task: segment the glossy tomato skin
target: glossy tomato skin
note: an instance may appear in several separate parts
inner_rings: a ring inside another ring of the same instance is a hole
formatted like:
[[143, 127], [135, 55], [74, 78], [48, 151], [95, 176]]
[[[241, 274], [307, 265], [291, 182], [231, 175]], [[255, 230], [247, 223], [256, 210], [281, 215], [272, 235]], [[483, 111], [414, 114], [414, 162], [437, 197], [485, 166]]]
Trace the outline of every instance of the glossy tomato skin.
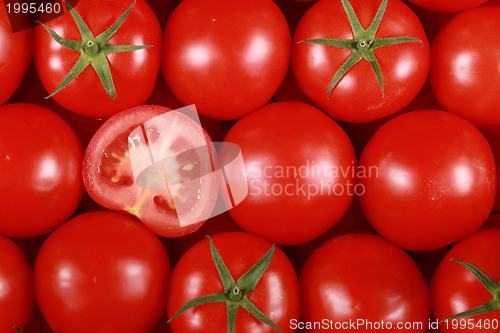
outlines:
[[166, 81], [174, 93], [185, 105], [196, 104], [201, 115], [210, 118], [230, 120], [239, 118], [259, 108], [269, 101], [285, 77], [289, 66], [291, 37], [287, 22], [280, 10], [271, 0], [198, 0], [194, 1], [183, 1], [174, 11], [167, 22], [164, 34], [162, 68]]
[[[108, 95], [94, 69], [90, 65], [67, 86], [53, 96], [54, 100], [70, 111], [92, 117], [102, 117], [106, 118], [122, 110], [144, 103], [151, 94], [155, 84], [161, 61], [161, 29], [157, 17], [144, 0], [138, 0], [124, 22], [116, 33], [109, 41], [110, 44], [125, 45], [152, 45], [152, 47], [134, 51], [108, 54], [107, 58], [110, 64], [111, 73], [118, 97], [114, 99]], [[34, 59], [40, 79], [48, 93], [52, 93], [69, 72], [76, 62], [81, 53], [60, 46], [41, 25], [36, 25], [34, 32]], [[127, 9], [133, 1], [109, 0], [88, 0], [78, 2], [75, 9], [86, 23], [95, 36], [99, 35], [111, 26]], [[79, 31], [69, 11], [58, 18], [48, 21], [47, 25], [65, 39], [82, 40]]]
[[[355, 329], [348, 326], [338, 328], [333, 325], [348, 325], [350, 321], [364, 320], [373, 324], [379, 324], [383, 321], [386, 325], [393, 325], [392, 329], [399, 332], [425, 332], [430, 314], [430, 300], [428, 287], [417, 266], [405, 252], [379, 236], [359, 233], [341, 235], [331, 239], [318, 248], [305, 262], [299, 276], [303, 308], [302, 322], [320, 322], [325, 319], [332, 322], [330, 330], [338, 332], [375, 332], [370, 326], [361, 325]], [[396, 328], [397, 323], [420, 323], [421, 327], [416, 326], [409, 329]], [[308, 329], [307, 332], [322, 332], [324, 329]], [[389, 326], [385, 326], [387, 331]]]
[[32, 29], [27, 29], [15, 32], [13, 32], [5, 6], [0, 6], [0, 37], [2, 44], [0, 51], [0, 77], [2, 78], [0, 84], [0, 105], [5, 103], [14, 93], [20, 84], [30, 63], [32, 55]]
[[349, 208], [355, 194], [356, 158], [352, 145], [344, 131], [331, 119], [314, 107], [307, 104], [296, 102], [277, 102], [268, 105], [243, 118], [230, 129], [223, 142], [235, 143], [240, 147], [245, 166], [246, 178], [240, 178], [242, 184], [235, 182], [233, 186], [247, 186], [248, 194], [244, 200], [229, 211], [234, 220], [246, 231], [282, 245], [293, 245], [304, 243], [317, 237], [339, 221]]
[[1, 255], [0, 260], [0, 331], [12, 333], [15, 332], [14, 325], [22, 329], [28, 322], [33, 312], [35, 304], [35, 299], [33, 287], [33, 277], [31, 269], [21, 249], [11, 240], [4, 236], [0, 235], [0, 251]]
[[154, 328], [162, 315], [165, 307], [166, 289], [170, 272], [168, 255], [158, 238], [138, 222], [128, 217], [113, 212], [93, 212], [80, 215], [69, 221], [53, 233], [42, 246], [36, 261], [34, 271], [34, 280], [36, 300], [44, 317], [55, 332], [148, 332]]
[[[464, 261], [473, 264], [481, 270], [489, 277], [497, 283], [500, 279], [500, 262], [499, 258], [500, 248], [500, 227], [479, 231], [460, 241], [450, 249], [439, 265], [432, 278], [430, 287], [433, 313], [437, 319], [441, 320], [480, 305], [490, 300], [492, 296], [473, 274], [463, 266], [450, 260], [452, 259]], [[451, 320], [440, 325], [441, 331], [445, 333], [457, 332], [484, 333], [499, 332], [500, 318], [498, 311], [462, 318], [467, 322], [472, 322], [474, 327], [460, 328], [460, 319], [456, 321]], [[493, 324], [491, 328], [475, 326], [487, 323]]]
[[438, 1], [428, 0], [407, 0], [420, 7], [424, 8], [428, 10], [442, 12], [458, 12], [473, 8], [478, 6], [487, 2], [489, 0], [442, 0]]
[[[300, 316], [300, 302], [298, 281], [294, 268], [286, 256], [280, 249], [276, 248], [269, 266], [254, 290], [249, 294], [248, 298], [285, 333], [293, 332], [289, 325], [289, 321]], [[181, 258], [172, 272], [167, 300], [167, 312], [169, 319], [188, 301], [199, 296], [220, 292], [224, 290], [210, 251], [208, 239], [204, 239], [189, 249]], [[272, 244], [256, 236], [246, 233], [236, 232], [216, 234], [211, 238], [214, 244], [235, 281], [247, 271], [271, 248]], [[195, 307], [181, 314], [170, 323], [174, 333], [222, 333], [227, 332], [227, 322], [226, 305], [222, 303], [215, 303]], [[261, 322], [242, 308], [237, 313], [235, 332], [244, 333], [256, 332], [263, 333], [277, 332], [272, 328]]]
[[500, 83], [500, 72], [497, 55], [500, 50], [500, 46], [490, 41], [500, 39], [500, 6], [489, 6], [474, 9], [458, 14], [443, 27], [434, 40], [432, 47], [432, 61], [430, 73], [431, 86], [438, 101], [445, 110], [452, 112], [470, 121], [479, 128], [492, 130], [500, 129], [500, 115], [497, 97], [497, 87]]
[[50, 110], [33, 104], [23, 103], [3, 105], [0, 109], [0, 151], [2, 155], [0, 159], [0, 169], [5, 176], [0, 178], [0, 196], [2, 216], [0, 223], [0, 233], [13, 237], [26, 238], [39, 236], [52, 231], [69, 218], [78, 206], [83, 194], [83, 186], [81, 176], [81, 166], [83, 151], [81, 143], [77, 135], [64, 120]]
[[[384, 92], [383, 95], [371, 64], [363, 59], [351, 68], [327, 98], [328, 88], [334, 75], [352, 51], [335, 47], [308, 43], [297, 43], [302, 40], [318, 38], [330, 38], [353, 39], [352, 30], [342, 5], [340, 1], [319, 1], [304, 15], [298, 26], [293, 40], [292, 57], [292, 64], [295, 77], [299, 86], [309, 98], [325, 112], [338, 120], [355, 123], [368, 122], [382, 118], [398, 111], [407, 105], [417, 94], [422, 87], [428, 74], [430, 59], [430, 50], [424, 30], [416, 15], [400, 1], [389, 0], [386, 10], [376, 35], [377, 38], [404, 36], [408, 36], [420, 39], [424, 44], [414, 42], [377, 48], [374, 53], [380, 65], [383, 78]], [[366, 29], [372, 21], [381, 1], [352, 0], [350, 2], [362, 26]]]
[[437, 249], [457, 241], [479, 229], [490, 214], [495, 199], [497, 178], [495, 163], [491, 150], [484, 136], [468, 122], [450, 113], [442, 111], [423, 110], [411, 112], [392, 119], [381, 127], [369, 141], [362, 154], [360, 161], [360, 166], [367, 169], [372, 168], [373, 172], [359, 179], [365, 189], [364, 195], [360, 196], [360, 203], [366, 217], [380, 234], [397, 245], [408, 250], [419, 251], [427, 251]]
[[[100, 205], [108, 209], [135, 216], [156, 234], [167, 237], [179, 237], [197, 230], [209, 216], [215, 205], [218, 192], [218, 178], [205, 178], [197, 183], [197, 187], [189, 192], [181, 193], [187, 200], [184, 206], [185, 213], [190, 216], [189, 223], [181, 224], [179, 220], [179, 207], [172, 208], [166, 203], [173, 194], [165, 189], [155, 189], [142, 187], [137, 183], [132, 169], [131, 154], [129, 147], [129, 137], [132, 131], [144, 123], [173, 111], [167, 108], [159, 106], [143, 105], [123, 111], [108, 119], [93, 137], [85, 152], [83, 164], [83, 180], [85, 188], [90, 197]], [[150, 127], [147, 131], [159, 134], [161, 139], [147, 143], [135, 142], [136, 150], [140, 152], [137, 160], [147, 166], [153, 163], [147, 150], [161, 141], [168, 143], [167, 148], [182, 151], [205, 145], [211, 146], [212, 140], [199, 124], [186, 115], [180, 114], [171, 119], [171, 125], [165, 124], [158, 128]], [[210, 149], [212, 161], [216, 159], [215, 150]], [[194, 179], [198, 179], [199, 175], [195, 174]], [[155, 148], [156, 153], [163, 152]]]

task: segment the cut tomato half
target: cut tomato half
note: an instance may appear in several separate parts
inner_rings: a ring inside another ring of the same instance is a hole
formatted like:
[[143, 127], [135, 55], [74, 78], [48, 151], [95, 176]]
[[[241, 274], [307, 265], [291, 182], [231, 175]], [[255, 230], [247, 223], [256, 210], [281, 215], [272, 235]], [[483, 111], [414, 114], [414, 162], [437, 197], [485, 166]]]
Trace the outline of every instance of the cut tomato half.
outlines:
[[131, 214], [140, 220], [155, 233], [167, 237], [178, 237], [196, 231], [210, 217], [218, 196], [219, 180], [216, 171], [216, 151], [211, 139], [195, 119], [182, 112], [158, 106], [138, 106], [114, 115], [99, 129], [90, 142], [85, 153], [83, 167], [84, 185], [89, 195], [99, 204], [114, 211]]

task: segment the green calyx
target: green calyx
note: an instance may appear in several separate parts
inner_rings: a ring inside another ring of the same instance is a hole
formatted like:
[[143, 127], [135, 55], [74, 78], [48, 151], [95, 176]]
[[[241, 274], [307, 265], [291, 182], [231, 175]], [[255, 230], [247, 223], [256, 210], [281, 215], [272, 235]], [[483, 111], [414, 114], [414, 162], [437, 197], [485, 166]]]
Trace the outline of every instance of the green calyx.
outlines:
[[146, 46], [142, 45], [118, 45], [108, 44], [108, 42], [117, 31], [123, 23], [135, 4], [135, 1], [117, 20], [112, 26], [98, 36], [95, 37], [81, 17], [71, 5], [65, 0], [64, 1], [76, 24], [81, 35], [81, 41], [70, 40], [61, 38], [57, 33], [41, 22], [36, 21], [46, 29], [53, 39], [62, 46], [75, 51], [80, 52], [80, 56], [75, 64], [68, 74], [51, 94], [45, 98], [49, 98], [64, 88], [72, 81], [86, 68], [91, 65], [98, 75], [105, 90], [111, 98], [118, 98], [113, 81], [109, 63], [106, 56], [111, 53], [134, 51], [150, 47], [151, 45]]
[[500, 284], [494, 281], [489, 277], [482, 271], [477, 267], [469, 263], [460, 260], [450, 259], [453, 261], [463, 266], [476, 276], [477, 278], [483, 285], [492, 295], [492, 299], [485, 303], [476, 307], [447, 318], [441, 321], [442, 322], [450, 320], [462, 318], [485, 313], [493, 311], [500, 309]]
[[255, 288], [270, 264], [275, 249], [275, 245], [262, 257], [257, 262], [257, 263], [235, 282], [214, 244], [208, 235], [211, 253], [224, 289], [223, 292], [201, 296], [191, 300], [184, 304], [173, 317], [169, 319], [169, 322], [173, 320], [183, 312], [195, 306], [212, 303], [225, 303], [227, 308], [227, 321], [228, 333], [235, 333], [236, 316], [238, 308], [241, 307], [261, 321], [281, 333], [280, 329], [272, 320], [259, 310], [255, 304], [247, 297]]
[[379, 38], [375, 37], [377, 31], [386, 9], [388, 0], [383, 0], [374, 18], [369, 27], [365, 30], [361, 25], [351, 5], [348, 0], [341, 0], [343, 6], [351, 26], [353, 34], [353, 39], [342, 39], [326, 38], [312, 39], [299, 41], [299, 44], [303, 42], [337, 47], [347, 49], [352, 51], [350, 55], [337, 71], [331, 81], [327, 95], [328, 100], [332, 91], [348, 71], [352, 67], [361, 60], [364, 59], [370, 63], [375, 73], [382, 92], [382, 97], [384, 94], [383, 79], [379, 63], [373, 52], [374, 49], [381, 47], [411, 42], [419, 42], [424, 45], [423, 41], [417, 38], [409, 37], [399, 37]]

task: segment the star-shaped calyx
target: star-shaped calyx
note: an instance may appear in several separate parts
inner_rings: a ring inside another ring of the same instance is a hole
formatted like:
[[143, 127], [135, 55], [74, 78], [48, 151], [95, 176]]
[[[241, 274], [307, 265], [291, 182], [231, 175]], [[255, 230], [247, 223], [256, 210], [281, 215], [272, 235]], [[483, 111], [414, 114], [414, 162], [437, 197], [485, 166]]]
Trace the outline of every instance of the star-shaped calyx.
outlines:
[[412, 42], [419, 42], [425, 45], [420, 39], [406, 36], [399, 37], [379, 38], [375, 37], [379, 26], [386, 9], [388, 0], [383, 0], [373, 20], [368, 28], [364, 29], [361, 25], [351, 5], [348, 0], [341, 0], [344, 9], [346, 13], [353, 32], [353, 39], [345, 39], [323, 38], [304, 40], [299, 41], [299, 43], [305, 42], [309, 43], [327, 45], [347, 49], [352, 51], [350, 55], [337, 71], [332, 79], [328, 90], [327, 99], [334, 88], [348, 71], [352, 67], [362, 59], [366, 59], [372, 66], [380, 86], [383, 95], [384, 93], [382, 73], [377, 59], [374, 54], [373, 50], [380, 47]]
[[473, 308], [457, 314], [440, 321], [442, 322], [455, 319], [463, 318], [490, 312], [495, 311], [500, 309], [500, 284], [494, 281], [489, 277], [481, 270], [477, 267], [470, 263], [454, 259], [450, 259], [453, 261], [461, 265], [474, 274], [484, 287], [489, 291], [493, 298], [487, 302], [483, 304]]
[[268, 267], [274, 254], [275, 245], [262, 257], [243, 275], [235, 282], [214, 244], [208, 235], [212, 257], [224, 289], [224, 291], [217, 293], [201, 296], [185, 303], [169, 321], [173, 320], [183, 312], [193, 307], [204, 304], [215, 303], [225, 303], [227, 308], [227, 323], [228, 333], [234, 333], [235, 327], [237, 310], [240, 306], [261, 321], [281, 333], [280, 329], [272, 320], [259, 310], [257, 306], [247, 297], [255, 288]]
[[75, 64], [68, 74], [51, 94], [47, 98], [51, 97], [65, 87], [81, 73], [86, 68], [91, 65], [98, 75], [104, 88], [110, 97], [114, 98], [118, 97], [116, 91], [113, 81], [107, 55], [111, 53], [126, 52], [152, 47], [152, 45], [116, 45], [107, 43], [118, 30], [125, 20], [135, 4], [135, 0], [131, 5], [117, 20], [111, 27], [96, 37], [93, 34], [82, 18], [70, 4], [64, 0], [64, 1], [76, 24], [79, 30], [81, 37], [81, 41], [65, 39], [61, 37], [54, 31], [41, 22], [36, 21], [45, 28], [54, 40], [64, 47], [81, 53]]

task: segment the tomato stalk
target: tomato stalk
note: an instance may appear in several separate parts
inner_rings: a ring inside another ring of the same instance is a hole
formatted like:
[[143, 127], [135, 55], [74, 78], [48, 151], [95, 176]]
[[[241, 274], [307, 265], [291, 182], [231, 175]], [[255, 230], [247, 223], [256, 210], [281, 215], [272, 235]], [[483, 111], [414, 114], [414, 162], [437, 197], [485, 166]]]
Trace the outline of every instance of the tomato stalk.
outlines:
[[65, 87], [90, 65], [92, 66], [98, 75], [103, 86], [106, 91], [111, 98], [118, 98], [117, 93], [113, 81], [109, 63], [107, 57], [108, 54], [120, 52], [127, 52], [152, 47], [152, 45], [118, 45], [108, 44], [108, 42], [118, 30], [125, 20], [135, 4], [135, 0], [132, 4], [117, 20], [111, 27], [96, 37], [93, 34], [82, 18], [68, 2], [64, 1], [76, 24], [81, 34], [81, 41], [70, 40], [62, 38], [54, 31], [40, 21], [35, 21], [44, 27], [55, 41], [62, 46], [75, 51], [80, 52], [80, 56], [74, 66], [53, 92], [45, 98], [50, 98]]
[[476, 276], [476, 277], [491, 294], [492, 295], [492, 299], [485, 303], [476, 307], [457, 314], [449, 317], [440, 322], [443, 322], [454, 319], [462, 318], [466, 317], [485, 313], [495, 311], [500, 309], [500, 284], [494, 281], [484, 273], [484, 272], [474, 265], [467, 262], [462, 261], [454, 259], [450, 259], [453, 261], [463, 266]]
[[318, 38], [298, 41], [298, 43], [304, 42], [332, 46], [347, 49], [351, 51], [350, 55], [337, 71], [331, 81], [327, 94], [328, 100], [332, 91], [348, 71], [357, 63], [363, 59], [367, 60], [372, 66], [375, 73], [382, 92], [382, 96], [384, 95], [383, 78], [380, 66], [377, 59], [374, 54], [373, 50], [380, 47], [394, 45], [411, 42], [419, 42], [424, 46], [423, 41], [417, 38], [404, 36], [400, 37], [377, 38], [376, 34], [386, 9], [388, 0], [383, 0], [377, 11], [376, 15], [368, 28], [364, 29], [361, 25], [351, 5], [348, 0], [341, 0], [353, 33], [353, 39]]
[[201, 296], [191, 300], [184, 304], [168, 322], [172, 321], [183, 312], [195, 306], [212, 303], [225, 303], [227, 307], [227, 321], [228, 333], [234, 333], [235, 329], [236, 317], [237, 311], [240, 306], [258, 319], [281, 333], [280, 329], [272, 320], [259, 310], [255, 304], [247, 297], [255, 288], [268, 267], [274, 254], [275, 245], [263, 256], [258, 260], [256, 264], [252, 267], [236, 281], [232, 277], [217, 249], [208, 235], [212, 257], [224, 288], [222, 292]]

